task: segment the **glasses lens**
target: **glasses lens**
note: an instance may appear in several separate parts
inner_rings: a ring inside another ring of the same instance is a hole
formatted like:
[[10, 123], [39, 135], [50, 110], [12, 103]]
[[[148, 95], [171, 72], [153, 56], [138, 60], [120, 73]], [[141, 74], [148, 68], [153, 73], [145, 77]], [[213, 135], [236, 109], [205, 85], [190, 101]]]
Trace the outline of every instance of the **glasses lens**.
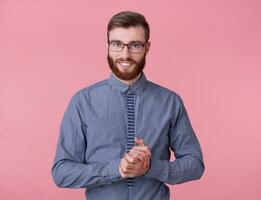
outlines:
[[142, 50], [145, 44], [143, 44], [139, 42], [135, 42], [127, 44], [125, 44], [119, 41], [109, 41], [109, 47], [111, 51], [120, 52], [122, 51], [124, 46], [126, 45], [128, 48], [129, 52], [134, 53], [140, 53]]
[[110, 41], [109, 44], [110, 49], [113, 51], [121, 51], [123, 46], [123, 44], [121, 42], [117, 41]]
[[141, 52], [142, 48], [143, 48], [143, 44], [139, 43], [131, 43], [127, 46], [129, 47], [129, 51], [133, 53], [137, 53]]

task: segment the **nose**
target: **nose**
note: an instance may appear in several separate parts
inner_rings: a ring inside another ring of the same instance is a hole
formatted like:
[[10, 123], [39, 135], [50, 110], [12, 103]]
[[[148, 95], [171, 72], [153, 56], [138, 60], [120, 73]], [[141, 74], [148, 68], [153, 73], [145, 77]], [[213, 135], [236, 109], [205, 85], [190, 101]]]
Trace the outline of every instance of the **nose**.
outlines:
[[121, 53], [123, 59], [124, 59], [128, 58], [130, 53], [128, 49], [128, 47], [129, 46], [125, 45], [124, 46]]

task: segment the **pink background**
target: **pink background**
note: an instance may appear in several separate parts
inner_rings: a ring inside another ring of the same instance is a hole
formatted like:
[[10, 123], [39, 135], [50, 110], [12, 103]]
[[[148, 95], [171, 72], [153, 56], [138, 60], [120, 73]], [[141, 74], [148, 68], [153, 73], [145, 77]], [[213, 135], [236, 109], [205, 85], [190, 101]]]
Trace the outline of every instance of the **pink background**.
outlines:
[[261, 199], [261, 132], [260, 123], [261, 105], [261, 4], [259, 0], [212, 0], [190, 0], [180, 1], [176, 0], [144, 1], [137, 0], [127, 1], [122, 0], [108, 1], [45, 0], [29, 1], [0, 0], [0, 200], [25, 200], [84, 199], [84, 190], [60, 189], [54, 185], [50, 173], [57, 141], [60, 122], [64, 111], [72, 95], [81, 88], [108, 77], [110, 73], [106, 59], [106, 26], [109, 19], [114, 13], [123, 10], [135, 10], [144, 14], [151, 25], [151, 47], [145, 71], [148, 79], [178, 92], [183, 98], [193, 125], [202, 146], [206, 167], [205, 173], [201, 180], [171, 187], [171, 199], [216, 200], [247, 199], [256, 200]]

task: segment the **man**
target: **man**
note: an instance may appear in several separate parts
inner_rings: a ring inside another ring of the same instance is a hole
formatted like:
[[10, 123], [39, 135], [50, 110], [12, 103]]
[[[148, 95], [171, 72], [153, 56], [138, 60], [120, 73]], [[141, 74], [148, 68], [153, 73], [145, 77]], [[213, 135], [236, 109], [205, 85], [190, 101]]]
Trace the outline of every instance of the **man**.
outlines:
[[[118, 13], [111, 18], [108, 25], [108, 62], [112, 72], [111, 76], [106, 80], [97, 83], [81, 90], [74, 95], [65, 113], [61, 124], [60, 135], [52, 172], [55, 183], [60, 187], [73, 188], [86, 188], [86, 199], [91, 200], [154, 200], [169, 200], [170, 193], [167, 184], [177, 184], [198, 179], [203, 175], [204, 165], [200, 145], [193, 130], [181, 98], [174, 92], [148, 81], [143, 72], [146, 56], [149, 51], [150, 45], [149, 39], [150, 31], [149, 26], [143, 15], [135, 12], [126, 11]], [[170, 162], [170, 150], [174, 151], [175, 160]]]

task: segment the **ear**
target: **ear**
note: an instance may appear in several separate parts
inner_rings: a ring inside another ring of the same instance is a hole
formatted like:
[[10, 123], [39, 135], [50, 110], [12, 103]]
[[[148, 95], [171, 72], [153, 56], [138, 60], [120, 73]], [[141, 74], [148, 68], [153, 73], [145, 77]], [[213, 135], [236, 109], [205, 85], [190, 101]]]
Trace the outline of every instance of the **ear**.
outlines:
[[148, 41], [145, 46], [146, 54], [149, 52], [150, 47], [151, 43]]
[[107, 51], [108, 53], [109, 51], [109, 45], [107, 41], [106, 43], [106, 47], [105, 47]]

